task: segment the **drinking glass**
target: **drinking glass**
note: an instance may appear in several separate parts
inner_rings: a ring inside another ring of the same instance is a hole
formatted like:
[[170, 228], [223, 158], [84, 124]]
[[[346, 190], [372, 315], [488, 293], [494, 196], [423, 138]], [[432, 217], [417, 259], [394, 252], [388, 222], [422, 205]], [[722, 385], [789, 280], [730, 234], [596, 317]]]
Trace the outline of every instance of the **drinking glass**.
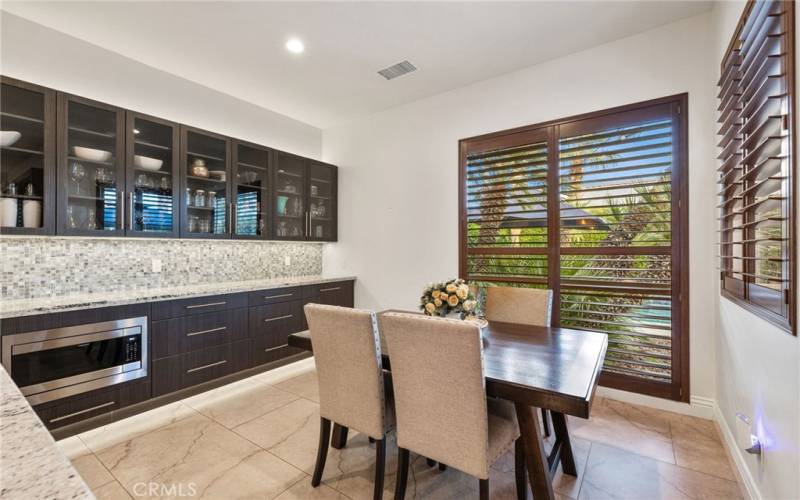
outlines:
[[80, 182], [85, 178], [86, 174], [86, 170], [84, 166], [79, 163], [75, 162], [71, 164], [70, 172], [70, 176], [76, 186], [76, 190], [75, 194], [80, 196]]

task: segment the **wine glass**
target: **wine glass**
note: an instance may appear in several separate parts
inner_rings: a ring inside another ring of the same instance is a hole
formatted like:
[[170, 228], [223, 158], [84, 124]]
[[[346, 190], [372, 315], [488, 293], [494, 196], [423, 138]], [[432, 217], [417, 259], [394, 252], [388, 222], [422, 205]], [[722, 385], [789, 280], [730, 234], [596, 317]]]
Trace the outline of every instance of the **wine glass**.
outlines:
[[75, 194], [79, 196], [80, 194], [80, 183], [86, 176], [86, 170], [84, 166], [79, 163], [75, 162], [71, 164], [70, 172], [70, 176], [76, 186], [76, 190]]

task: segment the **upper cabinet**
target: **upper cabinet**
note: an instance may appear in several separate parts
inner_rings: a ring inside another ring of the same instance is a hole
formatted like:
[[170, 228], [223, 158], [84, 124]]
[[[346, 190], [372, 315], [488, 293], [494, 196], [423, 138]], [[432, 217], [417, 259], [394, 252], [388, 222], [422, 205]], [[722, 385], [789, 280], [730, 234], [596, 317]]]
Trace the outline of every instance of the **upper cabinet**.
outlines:
[[337, 168], [332, 165], [80, 97], [0, 76], [0, 232], [4, 234], [111, 236], [312, 241], [337, 241]]
[[271, 151], [267, 148], [253, 144], [234, 140], [232, 145], [234, 174], [232, 188], [234, 194], [233, 227], [233, 237], [239, 239], [267, 239], [270, 231], [270, 205], [269, 201], [271, 180], [270, 171], [270, 165]]
[[179, 236], [179, 196], [180, 132], [178, 124], [134, 112], [128, 111], [126, 121], [126, 165], [127, 206], [126, 236], [175, 237]]
[[181, 125], [181, 194], [181, 237], [208, 238], [231, 238], [232, 210], [230, 187], [233, 182], [230, 155], [230, 139], [220, 135]]
[[58, 204], [57, 213], [59, 234], [92, 236], [97, 235], [124, 236], [125, 184], [124, 135], [125, 113], [122, 109], [68, 94], [58, 93], [58, 133], [57, 142]]
[[308, 222], [307, 239], [317, 241], [335, 241], [337, 237], [337, 167], [312, 160], [308, 160]]
[[56, 95], [55, 91], [2, 76], [0, 96], [0, 231], [4, 234], [53, 234], [55, 230], [55, 144]]

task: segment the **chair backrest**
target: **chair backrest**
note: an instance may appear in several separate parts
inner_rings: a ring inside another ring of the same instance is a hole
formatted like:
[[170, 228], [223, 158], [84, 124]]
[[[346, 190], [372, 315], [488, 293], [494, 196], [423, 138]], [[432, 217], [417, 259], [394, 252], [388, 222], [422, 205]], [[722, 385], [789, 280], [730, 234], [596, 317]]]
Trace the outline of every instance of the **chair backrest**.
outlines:
[[398, 446], [451, 466], [478, 477], [488, 477], [488, 421], [483, 359], [483, 349], [479, 326], [469, 322], [404, 313], [384, 313], [380, 319], [381, 329], [386, 338], [390, 359], [394, 391]]
[[553, 295], [552, 290], [548, 290], [529, 288], [505, 287], [488, 287], [486, 291], [487, 295], [485, 313], [486, 319], [493, 321], [506, 322], [530, 325], [550, 326], [551, 322]]
[[306, 304], [305, 312], [309, 327], [318, 379], [321, 416], [377, 439], [383, 439], [385, 428], [384, 386], [379, 337], [376, 318], [374, 312], [342, 307], [314, 304]]

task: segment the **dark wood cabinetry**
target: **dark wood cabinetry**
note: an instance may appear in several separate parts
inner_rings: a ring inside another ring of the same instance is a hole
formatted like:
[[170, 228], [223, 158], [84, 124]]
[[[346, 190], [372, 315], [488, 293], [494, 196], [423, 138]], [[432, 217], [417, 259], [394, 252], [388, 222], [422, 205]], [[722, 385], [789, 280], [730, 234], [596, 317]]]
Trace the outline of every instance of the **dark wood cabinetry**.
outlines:
[[99, 236], [124, 236], [125, 184], [125, 113], [122, 109], [92, 100], [58, 92], [57, 123], [57, 209], [58, 233], [66, 235]]
[[6, 234], [52, 234], [82, 236], [105, 236], [260, 239], [299, 241], [337, 241], [338, 174], [336, 166], [76, 96], [1, 76], [2, 89], [0, 111], [0, 129], [4, 132], [19, 132], [21, 137], [1, 150], [0, 191], [3, 200], [0, 209], [0, 232]]
[[0, 234], [50, 235], [55, 233], [55, 218], [56, 196], [55, 192], [56, 164], [56, 91], [6, 77], [0, 77], [0, 128], [3, 132], [3, 145], [0, 149], [0, 194]]

